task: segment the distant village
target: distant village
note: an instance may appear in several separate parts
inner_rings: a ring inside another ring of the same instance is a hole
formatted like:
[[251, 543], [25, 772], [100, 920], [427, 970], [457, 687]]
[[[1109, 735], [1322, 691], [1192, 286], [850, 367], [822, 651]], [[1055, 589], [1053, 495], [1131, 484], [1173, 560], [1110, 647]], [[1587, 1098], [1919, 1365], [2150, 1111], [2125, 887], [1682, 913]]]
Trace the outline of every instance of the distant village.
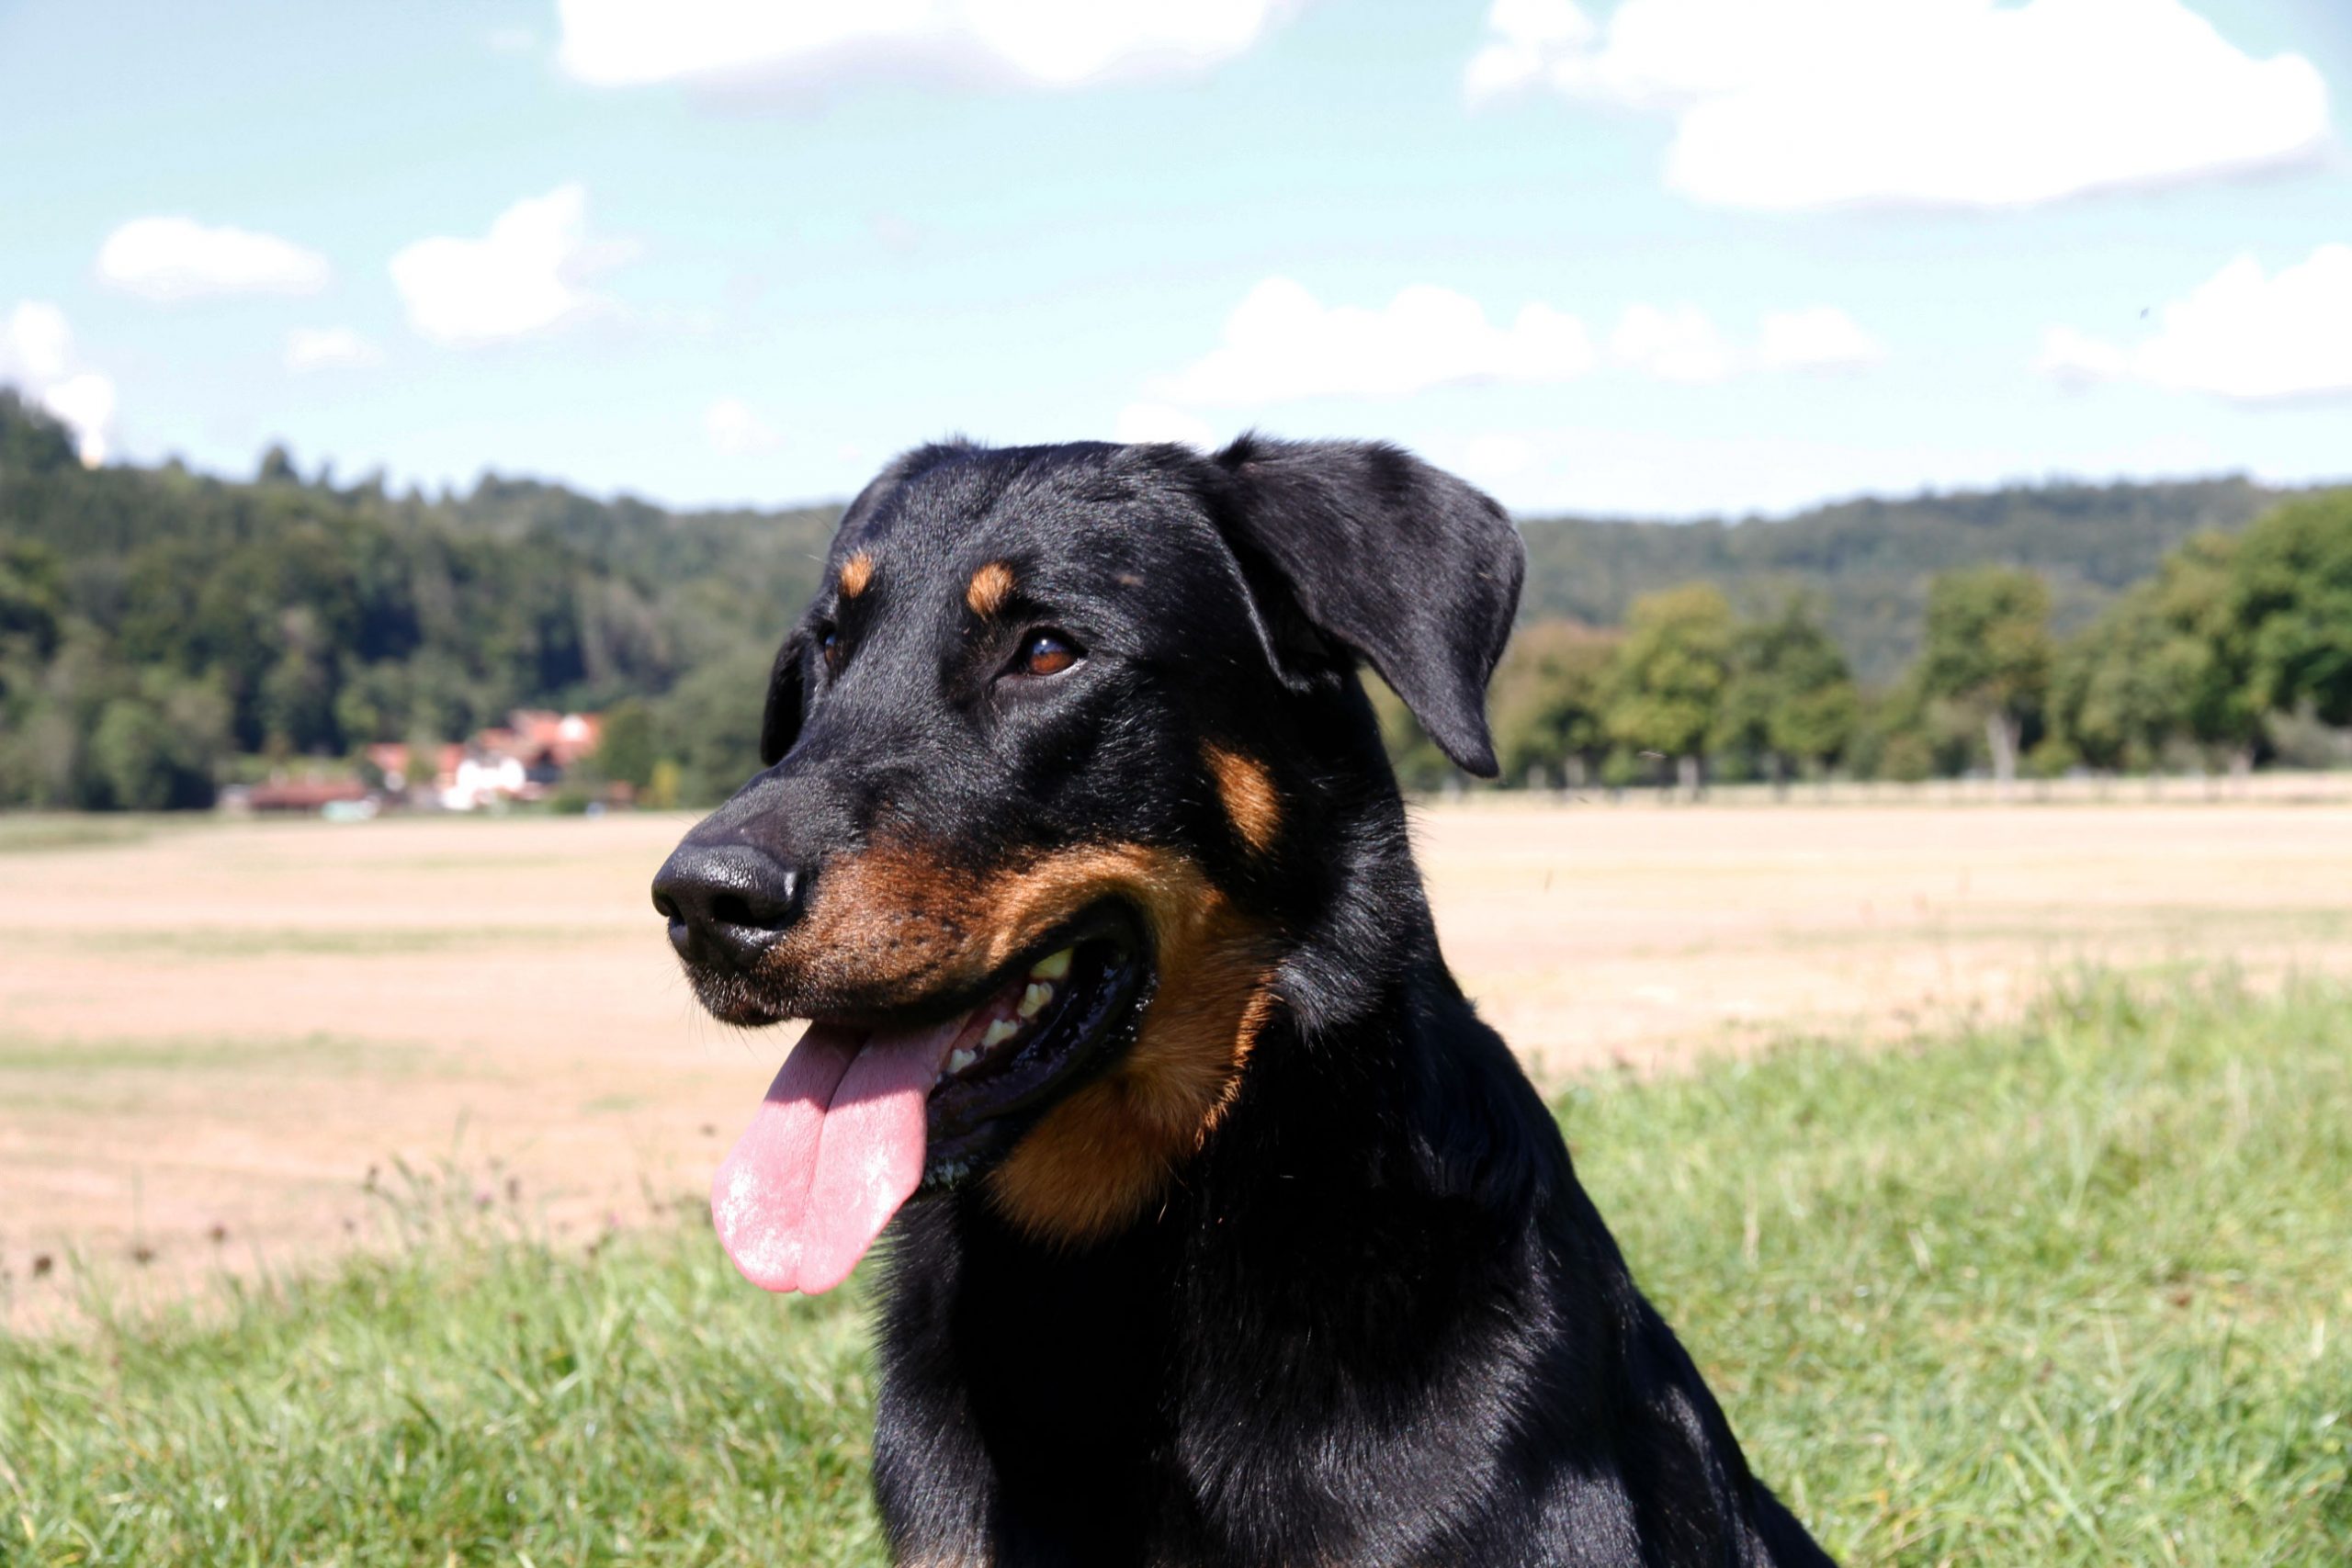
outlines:
[[505, 725], [482, 728], [466, 739], [428, 748], [382, 742], [366, 747], [357, 773], [323, 773], [289, 770], [255, 784], [223, 789], [219, 805], [223, 811], [319, 814], [340, 818], [369, 818], [386, 809], [473, 812], [541, 804], [571, 795], [587, 811], [631, 805], [633, 793], [626, 782], [584, 779], [582, 764], [595, 754], [603, 734], [603, 715], [523, 708], [511, 713]]

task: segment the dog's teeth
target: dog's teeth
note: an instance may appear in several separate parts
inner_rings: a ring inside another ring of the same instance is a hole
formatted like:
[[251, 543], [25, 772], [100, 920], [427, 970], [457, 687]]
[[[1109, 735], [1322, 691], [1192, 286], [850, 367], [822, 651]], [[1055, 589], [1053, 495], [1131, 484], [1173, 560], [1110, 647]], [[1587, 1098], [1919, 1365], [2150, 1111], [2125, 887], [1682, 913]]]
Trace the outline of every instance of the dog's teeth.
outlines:
[[991, 1022], [981, 1038], [980, 1044], [982, 1049], [993, 1048], [1020, 1032], [1020, 1024], [1013, 1021], [1001, 1018]]
[[958, 1073], [972, 1066], [978, 1059], [978, 1053], [968, 1048], [959, 1048], [951, 1052], [946, 1063], [949, 1074]]
[[1019, 1006], [1019, 1015], [1024, 1019], [1033, 1019], [1054, 998], [1054, 987], [1048, 983], [1032, 982], [1026, 987]]
[[1060, 980], [1069, 975], [1074, 950], [1065, 948], [1035, 964], [1030, 973], [1032, 978], [1051, 981]]

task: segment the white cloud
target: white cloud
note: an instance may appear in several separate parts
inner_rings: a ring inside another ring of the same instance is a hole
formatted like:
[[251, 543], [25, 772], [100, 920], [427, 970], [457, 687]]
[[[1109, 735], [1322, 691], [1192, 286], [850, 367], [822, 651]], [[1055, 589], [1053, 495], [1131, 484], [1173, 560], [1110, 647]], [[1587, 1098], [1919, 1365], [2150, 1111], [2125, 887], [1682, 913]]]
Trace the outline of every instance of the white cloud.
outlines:
[[347, 326], [295, 329], [288, 333], [283, 353], [286, 368], [298, 372], [322, 368], [368, 367], [380, 362], [382, 355], [378, 346]]
[[2063, 325], [2048, 328], [2044, 334], [2042, 348], [2035, 367], [2039, 373], [2076, 388], [2101, 381], [2125, 379], [2132, 373], [2132, 355], [2113, 344], [2097, 339], [2074, 328]]
[[1595, 358], [1589, 334], [1579, 320], [1541, 303], [1526, 305], [1508, 327], [1494, 325], [1476, 300], [1442, 287], [1417, 284], [1402, 290], [1385, 307], [1324, 306], [1300, 283], [1272, 276], [1254, 287], [1227, 320], [1223, 344], [1158, 388], [1159, 396], [1175, 403], [1221, 405], [1273, 402], [1328, 396], [1397, 397], [1439, 386], [1480, 381], [1546, 382], [1568, 379], [1590, 369]]
[[1612, 361], [1657, 379], [1694, 385], [1719, 382], [1728, 378], [1737, 366], [1734, 353], [1702, 310], [1685, 304], [1669, 310], [1645, 304], [1634, 304], [1624, 311], [1609, 342]]
[[112, 429], [117, 411], [117, 393], [112, 378], [96, 372], [82, 372], [51, 385], [38, 393], [40, 402], [75, 433], [77, 453], [86, 466], [96, 467], [105, 461], [110, 447]]
[[208, 227], [185, 217], [157, 216], [133, 220], [114, 230], [101, 244], [96, 260], [96, 274], [107, 285], [153, 301], [174, 302], [208, 296], [249, 293], [313, 294], [325, 287], [333, 274], [324, 256], [276, 236], [226, 226]]
[[727, 85], [813, 77], [879, 66], [965, 75], [1006, 76], [1057, 87], [1102, 78], [1193, 69], [1238, 53], [1254, 43], [1284, 0], [865, 0], [856, 5], [778, 4], [775, 0], [673, 0], [657, 6], [640, 0], [559, 0], [561, 64], [578, 81], [609, 86], [682, 81]]
[[1487, 16], [1488, 38], [1469, 62], [1464, 84], [1474, 100], [1497, 96], [1540, 82], [1573, 51], [1589, 48], [1599, 29], [1573, 0], [1496, 0]]
[[[1408, 287], [1381, 309], [1324, 304], [1295, 280], [1272, 276], [1253, 288], [1226, 321], [1222, 344], [1191, 365], [1149, 387], [1150, 400], [1133, 404], [1120, 415], [1121, 440], [1174, 438], [1204, 445], [1207, 428], [1188, 408], [1230, 408], [1336, 397], [1398, 398], [1441, 387], [1483, 383], [1557, 384], [1589, 374], [1602, 362], [1590, 333], [1579, 317], [1540, 302], [1524, 305], [1507, 326], [1492, 323], [1479, 302], [1451, 289], [1426, 284]], [[1625, 308], [1607, 340], [1608, 364], [1660, 381], [1702, 386], [1756, 371], [1854, 368], [1883, 359], [1881, 345], [1846, 313], [1827, 305], [1767, 314], [1754, 344], [1726, 339], [1705, 312], [1688, 303], [1667, 308], [1639, 302]], [[1129, 431], [1166, 431], [1165, 436], [1124, 434]]]
[[30, 387], [62, 378], [72, 359], [72, 338], [69, 324], [61, 308], [44, 301], [24, 301], [17, 305], [0, 330], [0, 374]]
[[2203, 392], [2246, 402], [2352, 395], [2352, 243], [2322, 244], [2304, 261], [2268, 276], [2253, 254], [2240, 255], [2186, 298], [2163, 306], [2154, 333], [2126, 347], [2063, 325], [2049, 330], [2038, 367], [2043, 373], [2069, 382], [2134, 380], [2169, 390]]
[[1885, 357], [1884, 348], [1845, 312], [1828, 305], [1767, 314], [1762, 320], [1758, 355], [1760, 363], [1768, 368], [1831, 370], [1859, 368], [1878, 363]]
[[1202, 418], [1164, 403], [1143, 401], [1126, 405], [1116, 417], [1113, 439], [1120, 443], [1177, 443], [1205, 451], [1218, 445], [1214, 426]]
[[554, 328], [602, 303], [577, 285], [596, 260], [586, 237], [584, 189], [576, 183], [514, 203], [497, 218], [481, 240], [442, 236], [417, 241], [397, 253], [390, 262], [390, 275], [416, 332], [437, 343], [468, 345], [519, 337]]
[[110, 446], [117, 406], [116, 386], [108, 377], [92, 370], [77, 369], [69, 324], [61, 309], [49, 302], [26, 301], [18, 303], [0, 324], [0, 382], [11, 383], [72, 429], [82, 461], [93, 467], [104, 462]]
[[1667, 183], [1701, 202], [1735, 208], [1792, 210], [1869, 202], [2005, 208], [2052, 200], [2097, 189], [2160, 184], [2310, 159], [2326, 145], [2329, 123], [2324, 81], [2300, 54], [2252, 60], [2179, 0], [1625, 0], [1601, 28], [1568, 0], [1498, 0], [1488, 15], [1488, 38], [1466, 68], [1465, 85], [1475, 99], [1543, 83], [1566, 95], [1675, 115]]
[[705, 412], [705, 431], [712, 449], [724, 456], [744, 456], [772, 450], [781, 445], [782, 435], [742, 399], [725, 397], [713, 400]]

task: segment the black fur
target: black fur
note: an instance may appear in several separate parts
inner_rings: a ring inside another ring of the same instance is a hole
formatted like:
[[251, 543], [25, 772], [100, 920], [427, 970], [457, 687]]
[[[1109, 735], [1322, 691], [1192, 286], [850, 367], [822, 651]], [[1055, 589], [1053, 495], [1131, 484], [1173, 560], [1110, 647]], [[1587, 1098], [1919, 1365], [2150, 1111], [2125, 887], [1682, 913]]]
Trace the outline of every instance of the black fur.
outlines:
[[[979, 1182], [910, 1202], [890, 1231], [874, 1484], [903, 1562], [1042, 1564], [1796, 1564], [1828, 1561], [1748, 1469], [1720, 1410], [1673, 1334], [1647, 1303], [1576, 1178], [1554, 1117], [1447, 972], [1407, 839], [1405, 813], [1353, 665], [1372, 661], [1457, 762], [1492, 771], [1482, 691], [1506, 638], [1522, 575], [1520, 541], [1492, 501], [1391, 446], [1244, 440], [1212, 458], [1177, 447], [925, 448], [895, 463], [846, 515], [831, 565], [869, 551], [875, 584], [851, 603], [829, 587], [783, 649], [768, 700], [763, 773], [696, 835], [759, 845], [814, 876], [894, 823], [915, 823], [986, 865], [1012, 847], [1114, 840], [1178, 848], [1281, 934], [1275, 1007], [1224, 1116], [1154, 1209], [1115, 1238], [1084, 1249], [1040, 1244], [1010, 1230]], [[1256, 853], [1224, 816], [1200, 759], [1204, 738], [1262, 761], [1281, 793], [1280, 837]], [[1020, 635], [1049, 624], [1084, 645], [1085, 665], [1053, 682], [1007, 685], [999, 672]], [[1008, 631], [977, 634], [956, 602], [977, 566], [1001, 558], [1021, 584]]]

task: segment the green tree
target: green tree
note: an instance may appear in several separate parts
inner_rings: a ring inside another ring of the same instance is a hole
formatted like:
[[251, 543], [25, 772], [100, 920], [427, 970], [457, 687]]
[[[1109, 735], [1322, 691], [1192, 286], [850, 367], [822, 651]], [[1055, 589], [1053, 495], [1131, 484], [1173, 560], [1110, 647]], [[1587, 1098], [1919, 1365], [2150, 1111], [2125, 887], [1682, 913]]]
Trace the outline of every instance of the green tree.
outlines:
[[1625, 636], [1603, 684], [1604, 725], [1611, 738], [1629, 748], [1673, 758], [1684, 790], [1694, 795], [1699, 785], [1701, 753], [1717, 721], [1730, 677], [1736, 621], [1728, 601], [1713, 587], [1695, 584], [1643, 596], [1633, 603]]
[[159, 689], [152, 681], [141, 695], [118, 697], [104, 704], [89, 742], [89, 764], [95, 789], [84, 804], [131, 810], [196, 809], [213, 804], [215, 771], [227, 740], [227, 707], [218, 692], [197, 682], [167, 683]]
[[627, 784], [641, 795], [650, 785], [659, 756], [652, 709], [641, 699], [628, 698], [613, 705], [605, 713], [594, 764], [605, 780]]
[[84, 804], [77, 795], [76, 782], [83, 770], [84, 730], [69, 709], [52, 701], [31, 701], [14, 705], [0, 725], [0, 807], [27, 806], [40, 808], [70, 807]]
[[1927, 705], [1914, 682], [1906, 681], [1888, 689], [1870, 694], [1860, 700], [1856, 724], [1847, 748], [1846, 761], [1855, 777], [1908, 783], [1933, 776], [1939, 761]]
[[656, 711], [661, 752], [680, 763], [680, 796], [682, 804], [708, 804], [725, 798], [759, 770], [758, 742], [773, 650], [750, 644], [692, 672], [661, 700]]
[[2292, 712], [2307, 707], [2323, 724], [2352, 726], [2352, 488], [2289, 503], [2259, 520], [2240, 538], [2232, 558], [2229, 586], [2229, 618], [2245, 644], [2247, 698], [2256, 713]]
[[1601, 688], [1619, 638], [1612, 634], [1561, 620], [1529, 625], [1517, 632], [1490, 684], [1490, 699], [1501, 777], [1507, 782], [1524, 780], [1539, 768], [1576, 784], [1591, 775], [1608, 749], [1609, 738], [1602, 722]]
[[54, 551], [36, 542], [0, 538], [0, 649], [16, 642], [35, 657], [44, 658], [54, 649], [66, 607], [66, 593], [62, 564]]
[[[2132, 589], [2095, 623], [2061, 648], [2053, 668], [2050, 705], [2053, 727], [2075, 753], [2095, 766], [2131, 769], [2153, 766], [2168, 744], [2185, 742], [2240, 772], [2252, 765], [2273, 687], [2256, 679], [2252, 658], [2267, 610], [2249, 606], [2239, 540], [2210, 533], [2190, 538], [2165, 558], [2155, 577]], [[2324, 578], [2324, 572], [2303, 574], [2306, 559], [2281, 574], [2290, 595], [2301, 595]], [[2315, 618], [2324, 627], [2330, 619], [2324, 604]], [[2298, 699], [2318, 704], [2314, 694], [2301, 693]]]
[[0, 477], [26, 476], [36, 479], [79, 468], [80, 465], [73, 437], [62, 422], [28, 401], [15, 389], [0, 385]]
[[1804, 595], [1793, 595], [1770, 618], [1740, 625], [1734, 636], [1731, 671], [1714, 728], [1713, 746], [1763, 760], [1763, 772], [1777, 784], [1784, 781], [1791, 762], [1805, 773], [1815, 773], [1844, 750], [1859, 719], [1860, 699], [1844, 655], [1817, 617], [1816, 608]]
[[2167, 556], [2160, 567], [2156, 593], [2158, 611], [2172, 634], [2165, 656], [2169, 676], [2183, 690], [2186, 733], [2210, 754], [2218, 753], [2239, 772], [2251, 768], [2263, 731], [2261, 709], [2256, 705], [2250, 687], [2247, 644], [2235, 617], [2231, 591], [2238, 541], [2230, 536], [2209, 533], [2192, 536]]
[[2048, 587], [2036, 573], [1994, 565], [1939, 573], [1929, 588], [1923, 647], [1914, 675], [1925, 697], [1950, 703], [1982, 724], [1996, 777], [2006, 791], [2015, 779], [2024, 727], [2039, 709], [2048, 683], [2052, 655]]
[[411, 730], [411, 693], [408, 663], [385, 659], [355, 670], [346, 670], [333, 703], [334, 724], [347, 747], [356, 748], [372, 742], [394, 742], [406, 738]]
[[2053, 657], [2047, 707], [2052, 738], [2085, 762], [2096, 768], [2138, 771], [2155, 765], [2167, 740], [2187, 729], [2186, 694], [2165, 669], [2172, 638], [2151, 581], [2127, 593], [2097, 621], [2058, 647]]
[[288, 608], [283, 615], [282, 652], [262, 678], [258, 699], [265, 734], [276, 748], [300, 753], [334, 752], [343, 749], [336, 721], [336, 677], [332, 660], [332, 647], [318, 627], [313, 612], [306, 604]]

